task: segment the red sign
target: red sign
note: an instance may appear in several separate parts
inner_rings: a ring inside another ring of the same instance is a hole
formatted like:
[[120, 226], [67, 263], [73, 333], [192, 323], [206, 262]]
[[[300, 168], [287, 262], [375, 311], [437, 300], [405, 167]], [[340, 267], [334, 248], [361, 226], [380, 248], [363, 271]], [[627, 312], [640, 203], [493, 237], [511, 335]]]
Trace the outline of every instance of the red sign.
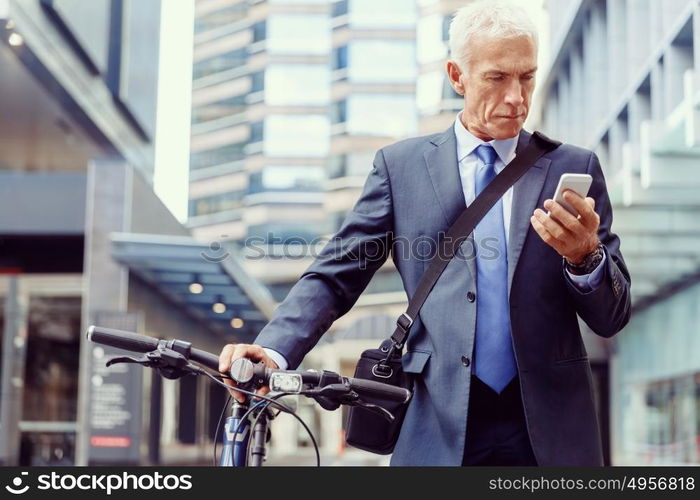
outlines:
[[126, 448], [131, 446], [131, 438], [124, 436], [92, 436], [90, 440], [91, 446], [98, 447]]

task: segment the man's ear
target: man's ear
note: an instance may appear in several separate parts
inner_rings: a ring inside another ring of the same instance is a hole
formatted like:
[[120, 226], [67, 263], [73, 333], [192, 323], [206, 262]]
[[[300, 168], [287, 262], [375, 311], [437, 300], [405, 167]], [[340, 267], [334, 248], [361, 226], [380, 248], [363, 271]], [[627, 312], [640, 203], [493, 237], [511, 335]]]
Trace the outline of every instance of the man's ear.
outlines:
[[458, 65], [453, 61], [448, 61], [446, 65], [446, 70], [452, 86], [455, 91], [460, 95], [464, 95], [465, 90], [460, 78], [462, 73]]

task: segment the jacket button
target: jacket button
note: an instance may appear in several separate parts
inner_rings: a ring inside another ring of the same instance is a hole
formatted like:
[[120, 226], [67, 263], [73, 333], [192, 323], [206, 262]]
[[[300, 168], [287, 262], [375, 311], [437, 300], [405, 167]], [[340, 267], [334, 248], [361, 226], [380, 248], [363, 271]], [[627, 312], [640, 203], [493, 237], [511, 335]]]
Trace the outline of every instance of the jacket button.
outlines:
[[465, 367], [469, 367], [471, 363], [471, 362], [469, 358], [465, 356], [462, 356], [461, 359], [462, 363]]
[[476, 297], [474, 293], [471, 291], [470, 290], [467, 294], [467, 299], [468, 301], [473, 303], [474, 302]]

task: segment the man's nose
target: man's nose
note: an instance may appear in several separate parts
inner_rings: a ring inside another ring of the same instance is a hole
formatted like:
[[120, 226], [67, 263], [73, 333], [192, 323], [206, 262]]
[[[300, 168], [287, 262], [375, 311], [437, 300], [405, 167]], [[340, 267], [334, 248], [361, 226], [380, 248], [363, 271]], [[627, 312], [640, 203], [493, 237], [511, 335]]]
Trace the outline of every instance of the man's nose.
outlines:
[[506, 104], [517, 107], [523, 104], [524, 100], [523, 91], [523, 87], [518, 80], [514, 80], [509, 86], [506, 92], [505, 99]]

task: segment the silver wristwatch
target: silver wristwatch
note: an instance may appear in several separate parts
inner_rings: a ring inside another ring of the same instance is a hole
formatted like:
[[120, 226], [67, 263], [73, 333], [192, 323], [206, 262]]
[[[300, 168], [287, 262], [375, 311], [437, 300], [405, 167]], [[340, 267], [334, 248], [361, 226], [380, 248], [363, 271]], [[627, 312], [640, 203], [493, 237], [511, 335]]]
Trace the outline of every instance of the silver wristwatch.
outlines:
[[573, 264], [565, 259], [565, 262], [569, 270], [576, 275], [584, 275], [589, 274], [595, 270], [602, 260], [604, 255], [604, 251], [603, 244], [599, 242], [595, 250], [586, 256], [582, 262], [578, 264]]

